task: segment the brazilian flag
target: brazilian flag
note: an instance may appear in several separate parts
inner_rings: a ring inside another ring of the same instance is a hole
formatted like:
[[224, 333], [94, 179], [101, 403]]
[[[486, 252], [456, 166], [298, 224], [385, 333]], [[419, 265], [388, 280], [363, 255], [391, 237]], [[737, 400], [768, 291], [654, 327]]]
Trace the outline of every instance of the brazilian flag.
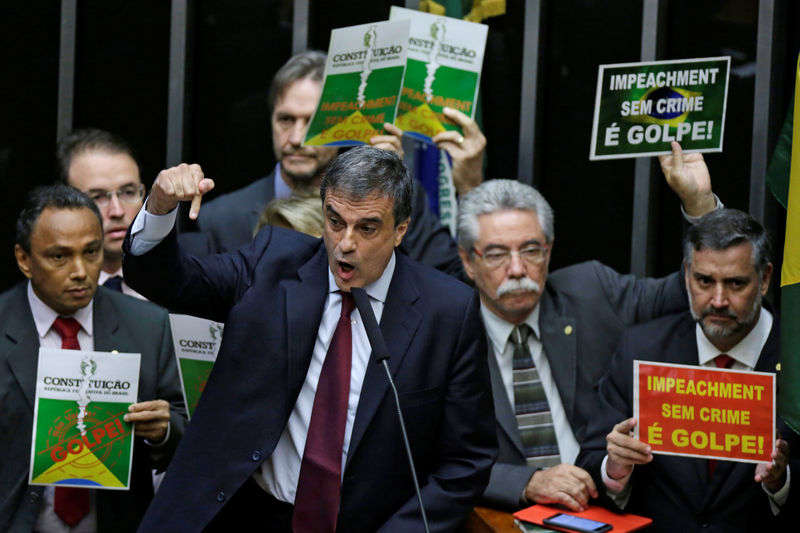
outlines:
[[[800, 434], [800, 329], [799, 325], [800, 321], [800, 108], [796, 105], [800, 100], [800, 57], [796, 70], [796, 83], [794, 101], [793, 119], [786, 121], [768, 173], [767, 181], [774, 195], [787, 208], [786, 230], [783, 262], [781, 272], [781, 319], [784, 325], [781, 329], [781, 367], [778, 406], [780, 413], [790, 427]], [[788, 157], [789, 147], [789, 139], [791, 139], [791, 158]], [[790, 160], [788, 173], [785, 163]]]

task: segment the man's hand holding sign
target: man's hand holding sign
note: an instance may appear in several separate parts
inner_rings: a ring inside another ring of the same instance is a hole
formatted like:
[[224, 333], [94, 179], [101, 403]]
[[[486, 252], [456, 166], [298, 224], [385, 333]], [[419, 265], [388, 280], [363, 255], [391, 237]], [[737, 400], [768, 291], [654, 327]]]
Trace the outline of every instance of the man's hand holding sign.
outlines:
[[[600, 380], [598, 416], [590, 425], [576, 465], [588, 469], [598, 485], [605, 505], [653, 518], [653, 530], [668, 532], [708, 528], [712, 531], [754, 531], [783, 530], [791, 520], [783, 510], [791, 507], [791, 459], [789, 443], [779, 437], [775, 427], [785, 427], [775, 416], [775, 373], [778, 368], [779, 335], [777, 318], [762, 304], [772, 272], [767, 235], [762, 226], [750, 216], [736, 210], [719, 209], [702, 217], [689, 228], [684, 243], [684, 272], [690, 310], [627, 329], [607, 374]], [[708, 171], [683, 157], [678, 146], [673, 146], [673, 155], [661, 159], [668, 181], [679, 180], [679, 188], [701, 186]], [[689, 215], [694, 206], [684, 205]]]

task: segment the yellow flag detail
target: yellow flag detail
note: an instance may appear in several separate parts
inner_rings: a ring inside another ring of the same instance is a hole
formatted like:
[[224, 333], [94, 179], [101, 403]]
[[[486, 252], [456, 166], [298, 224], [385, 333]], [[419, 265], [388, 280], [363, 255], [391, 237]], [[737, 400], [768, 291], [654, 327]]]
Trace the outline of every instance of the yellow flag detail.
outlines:
[[438, 119], [434, 111], [430, 108], [428, 104], [424, 103], [408, 112], [397, 117], [395, 123], [401, 130], [417, 132], [432, 137], [437, 134], [446, 130]]
[[441, 16], [445, 15], [446, 10], [444, 6], [432, 0], [420, 0], [418, 9], [421, 11]]
[[[627, 121], [636, 123], [647, 124], [666, 124], [674, 129], [680, 124], [686, 121], [691, 111], [687, 110], [675, 117], [670, 119], [665, 119], [659, 118], [645, 114], [641, 115], [636, 115], [626, 118]], [[681, 88], [669, 88], [673, 91], [683, 96], [686, 101], [702, 95], [701, 92], [692, 91]], [[638, 101], [643, 102], [647, 101], [652, 93], [661, 88], [655, 88], [648, 90]]]
[[784, 255], [781, 276], [781, 286], [791, 285], [800, 282], [800, 56], [796, 70], [796, 76], [793, 123], [791, 166], [789, 192], [787, 206], [787, 216]]
[[113, 474], [109, 470], [88, 448], [84, 447], [78, 454], [68, 454], [64, 460], [56, 463], [31, 481], [35, 484], [49, 484], [71, 479], [89, 480], [105, 487], [117, 487], [124, 488], [124, 484]]
[[373, 128], [367, 118], [359, 111], [355, 111], [341, 122], [306, 141], [305, 145], [312, 146], [320, 146], [347, 141], [351, 141], [365, 143], [369, 143], [370, 138], [381, 134]]
[[464, 20], [479, 23], [488, 18], [505, 14], [506, 12], [506, 0], [474, 0], [473, 3], [472, 9], [468, 14], [464, 16]]

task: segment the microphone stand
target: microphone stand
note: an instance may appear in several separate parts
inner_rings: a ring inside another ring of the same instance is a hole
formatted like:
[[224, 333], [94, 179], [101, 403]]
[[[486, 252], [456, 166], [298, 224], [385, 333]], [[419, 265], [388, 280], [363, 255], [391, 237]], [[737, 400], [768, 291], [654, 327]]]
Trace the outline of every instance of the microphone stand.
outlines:
[[430, 533], [414, 463], [401, 409], [397, 390], [389, 369], [387, 361], [390, 356], [383, 336], [381, 332], [369, 301], [369, 297], [363, 288], [352, 287], [351, 292], [358, 310], [363, 321], [369, 342], [372, 348], [372, 354], [376, 361], [384, 367], [395, 401], [399, 423], [403, 439], [417, 497], [419, 502], [422, 519], [426, 533]]

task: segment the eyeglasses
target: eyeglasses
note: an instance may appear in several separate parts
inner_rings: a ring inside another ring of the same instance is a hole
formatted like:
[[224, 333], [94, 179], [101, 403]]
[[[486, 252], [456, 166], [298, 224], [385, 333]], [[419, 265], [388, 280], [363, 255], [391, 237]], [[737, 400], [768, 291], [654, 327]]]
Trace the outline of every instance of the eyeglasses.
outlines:
[[95, 203], [100, 208], [106, 208], [111, 201], [112, 196], [116, 196], [120, 203], [125, 204], [134, 204], [140, 201], [144, 198], [145, 188], [143, 184], [137, 185], [127, 185], [120, 188], [115, 191], [108, 191], [96, 189], [88, 191], [87, 194]]
[[488, 268], [498, 268], [505, 265], [510, 261], [513, 254], [517, 254], [523, 262], [533, 265], [539, 265], [543, 263], [550, 245], [528, 245], [519, 250], [511, 250], [500, 248], [495, 248], [481, 252], [473, 246], [472, 251], [482, 259]]

